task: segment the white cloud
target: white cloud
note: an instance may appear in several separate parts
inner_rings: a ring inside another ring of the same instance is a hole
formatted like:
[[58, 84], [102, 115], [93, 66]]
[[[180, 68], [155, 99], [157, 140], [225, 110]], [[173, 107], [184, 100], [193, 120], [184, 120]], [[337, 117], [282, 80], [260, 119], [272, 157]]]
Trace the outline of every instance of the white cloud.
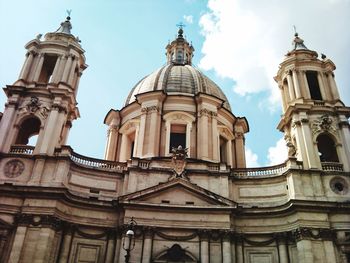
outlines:
[[189, 24], [192, 24], [193, 22], [193, 16], [191, 15], [184, 15], [183, 17], [185, 21]]
[[268, 90], [269, 97], [265, 99], [269, 108], [274, 108], [280, 105], [280, 97], [279, 90], [273, 78], [283, 57], [291, 47], [293, 36], [293, 25], [296, 25], [300, 36], [304, 39], [308, 48], [327, 54], [336, 64], [338, 69], [337, 76], [338, 85], [343, 99], [350, 98], [350, 91], [344, 88], [350, 85], [350, 75], [345, 73], [350, 66], [350, 60], [348, 49], [350, 42], [350, 31], [346, 28], [350, 27], [350, 21], [347, 17], [350, 4], [350, 0], [329, 0], [325, 1], [311, 0], [307, 1], [295, 0], [277, 1], [279, 0], [265, 1], [223, 0], [208, 0], [208, 11], [202, 15], [199, 22], [205, 39], [202, 50], [203, 56], [199, 65], [203, 70], [215, 70], [220, 76], [232, 79], [237, 83], [233, 88], [235, 92], [243, 96]]
[[288, 151], [287, 149], [285, 140], [282, 137], [281, 139], [277, 141], [276, 145], [269, 148], [268, 151], [268, 156], [269, 164], [267, 165], [274, 165], [282, 163], [287, 159], [288, 155]]
[[252, 151], [252, 150], [247, 147], [245, 149], [246, 165], [248, 167], [258, 167], [260, 166], [258, 162], [258, 155]]

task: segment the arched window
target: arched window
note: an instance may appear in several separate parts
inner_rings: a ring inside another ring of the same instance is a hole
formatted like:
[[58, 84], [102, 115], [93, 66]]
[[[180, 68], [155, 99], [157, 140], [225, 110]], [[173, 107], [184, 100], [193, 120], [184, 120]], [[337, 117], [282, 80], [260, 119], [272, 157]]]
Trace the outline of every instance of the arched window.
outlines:
[[36, 138], [39, 133], [41, 124], [40, 120], [37, 118], [33, 117], [27, 119], [22, 122], [19, 128], [19, 131], [16, 139], [15, 144], [19, 144], [26, 145], [29, 143], [35, 145], [36, 143]]
[[330, 137], [326, 134], [322, 134], [317, 137], [317, 145], [320, 158], [321, 162], [339, 162], [338, 155], [337, 156], [336, 146], [332, 138]]

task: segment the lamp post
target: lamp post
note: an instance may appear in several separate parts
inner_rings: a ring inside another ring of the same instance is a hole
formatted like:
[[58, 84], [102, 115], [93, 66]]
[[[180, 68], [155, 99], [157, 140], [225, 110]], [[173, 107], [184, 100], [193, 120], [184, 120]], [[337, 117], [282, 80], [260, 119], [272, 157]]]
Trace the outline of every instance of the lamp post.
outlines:
[[123, 248], [126, 252], [125, 259], [125, 263], [129, 263], [130, 255], [130, 251], [134, 249], [135, 245], [135, 240], [134, 236], [135, 234], [133, 230], [134, 226], [137, 224], [133, 217], [132, 217], [127, 226], [126, 234], [123, 241]]

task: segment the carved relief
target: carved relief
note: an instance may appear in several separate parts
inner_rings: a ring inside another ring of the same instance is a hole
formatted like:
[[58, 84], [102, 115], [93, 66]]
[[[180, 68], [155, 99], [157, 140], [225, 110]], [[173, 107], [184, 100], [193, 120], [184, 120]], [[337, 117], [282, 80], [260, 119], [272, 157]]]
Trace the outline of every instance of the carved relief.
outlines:
[[322, 132], [328, 132], [333, 133], [337, 130], [336, 129], [334, 126], [334, 122], [332, 118], [329, 115], [325, 114], [326, 115], [323, 115], [316, 120], [314, 120], [311, 126], [312, 131], [313, 135], [318, 134]]
[[188, 148], [182, 148], [182, 146], [180, 145], [176, 148], [172, 148], [171, 152], [172, 154], [172, 161], [174, 173], [174, 175], [173, 177], [177, 178], [179, 177], [188, 179], [185, 176], [185, 172], [186, 160], [187, 156]]
[[33, 96], [32, 95], [29, 102], [20, 108], [20, 113], [39, 114], [42, 118], [46, 119], [48, 115], [49, 109], [49, 108], [44, 105], [42, 105], [37, 97]]
[[142, 107], [141, 109], [141, 113], [145, 113], [146, 114], [155, 112], [159, 112], [160, 110], [158, 106], [153, 105], [153, 106]]
[[201, 109], [199, 112], [199, 117], [203, 116], [210, 117], [216, 117], [217, 115], [217, 113], [204, 108], [205, 109]]
[[23, 162], [17, 159], [15, 159], [7, 162], [4, 167], [4, 173], [6, 177], [11, 178], [15, 178], [19, 176], [23, 173], [25, 166]]
[[296, 148], [291, 137], [289, 135], [285, 135], [284, 138], [286, 142], [286, 146], [288, 147], [288, 157], [294, 157], [296, 154]]

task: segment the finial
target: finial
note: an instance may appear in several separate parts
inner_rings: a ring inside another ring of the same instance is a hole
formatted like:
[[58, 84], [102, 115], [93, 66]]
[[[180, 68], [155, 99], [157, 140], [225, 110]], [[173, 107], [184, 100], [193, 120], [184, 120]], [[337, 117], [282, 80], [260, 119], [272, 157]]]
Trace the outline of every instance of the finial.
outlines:
[[67, 20], [68, 20], [72, 19], [70, 17], [72, 10], [70, 9], [69, 11], [68, 9], [66, 10], [67, 14]]
[[292, 44], [293, 44], [293, 49], [296, 50], [307, 50], [309, 49], [305, 46], [304, 41], [304, 40], [299, 37], [297, 32], [296, 27], [297, 26], [293, 25], [294, 31], [295, 32], [294, 35], [295, 37]]
[[294, 32], [294, 36], [297, 37], [298, 35], [296, 28], [295, 24], [294, 26], [293, 24]]
[[182, 22], [178, 23], [176, 26], [179, 28], [178, 33], [178, 38], [183, 38], [183, 27], [187, 26]]

